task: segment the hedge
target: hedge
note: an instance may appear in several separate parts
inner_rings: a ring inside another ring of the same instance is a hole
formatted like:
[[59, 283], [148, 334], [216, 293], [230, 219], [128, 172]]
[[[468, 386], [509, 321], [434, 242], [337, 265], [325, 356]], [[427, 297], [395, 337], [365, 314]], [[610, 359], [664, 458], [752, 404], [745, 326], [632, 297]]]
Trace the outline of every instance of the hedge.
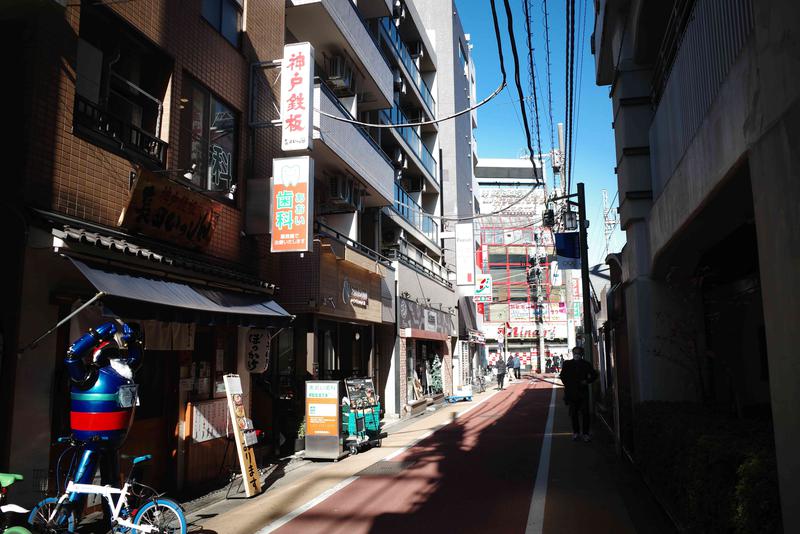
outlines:
[[654, 491], [683, 529], [689, 532], [767, 534], [781, 532], [781, 516], [772, 428], [769, 417], [763, 416], [739, 420], [711, 407], [688, 403], [646, 402], [636, 405], [634, 412], [634, 459]]

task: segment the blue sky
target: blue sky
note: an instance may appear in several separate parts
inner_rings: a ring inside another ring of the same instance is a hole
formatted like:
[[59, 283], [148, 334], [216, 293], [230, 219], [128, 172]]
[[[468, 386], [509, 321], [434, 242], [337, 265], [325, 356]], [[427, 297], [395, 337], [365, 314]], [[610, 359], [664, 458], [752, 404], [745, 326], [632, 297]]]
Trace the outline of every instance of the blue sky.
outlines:
[[[575, 33], [576, 45], [575, 67], [580, 67], [573, 82], [576, 101], [574, 113], [572, 193], [576, 192], [575, 182], [585, 182], [589, 228], [589, 256], [592, 264], [602, 263], [606, 252], [602, 212], [602, 189], [608, 190], [608, 200], [614, 209], [618, 206], [616, 177], [614, 173], [615, 157], [611, 104], [608, 87], [598, 87], [594, 81], [594, 58], [591, 54], [589, 41], [593, 28], [594, 17], [593, 4], [590, 0], [577, 0]], [[478, 111], [478, 127], [476, 131], [480, 158], [517, 158], [527, 147], [514, 78], [514, 68], [503, 0], [495, 0], [501, 34], [504, 38], [503, 49], [508, 87]], [[481, 100], [495, 90], [502, 78], [492, 20], [490, 0], [455, 0], [465, 32], [470, 34], [477, 81], [477, 101]], [[550, 69], [552, 89], [552, 123], [565, 122], [565, 4], [563, 0], [547, 0], [550, 43]], [[544, 0], [531, 0], [531, 11], [542, 151], [547, 153], [551, 148], [543, 6]], [[526, 99], [532, 96], [528, 72], [527, 39], [522, 0], [510, 0], [520, 63], [521, 82]], [[615, 253], [624, 245], [625, 237], [617, 225], [606, 251]], [[532, 142], [536, 151], [535, 129], [531, 128]], [[557, 145], [557, 132], [554, 123], [553, 130]]]

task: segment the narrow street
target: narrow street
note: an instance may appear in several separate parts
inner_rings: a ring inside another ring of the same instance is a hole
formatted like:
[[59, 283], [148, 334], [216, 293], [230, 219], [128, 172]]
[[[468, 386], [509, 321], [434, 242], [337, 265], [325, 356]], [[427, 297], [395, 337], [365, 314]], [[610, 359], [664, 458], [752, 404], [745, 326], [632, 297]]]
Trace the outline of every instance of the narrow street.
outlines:
[[[561, 386], [546, 380], [523, 379], [506, 386], [504, 391], [489, 390], [470, 403], [449, 405], [391, 434], [382, 447], [333, 463], [316, 462], [306, 475], [237, 506], [228, 501], [199, 512], [189, 519], [203, 527], [202, 532], [323, 532], [340, 533], [393, 532], [437, 532], [455, 530], [462, 532], [581, 532], [590, 527], [595, 532], [671, 532], [669, 524], [633, 471], [614, 457], [611, 436], [605, 431], [599, 431], [591, 443], [572, 442], [567, 411], [560, 398]], [[552, 431], [546, 432], [551, 403], [553, 402]], [[546, 473], [546, 485], [540, 476]]]

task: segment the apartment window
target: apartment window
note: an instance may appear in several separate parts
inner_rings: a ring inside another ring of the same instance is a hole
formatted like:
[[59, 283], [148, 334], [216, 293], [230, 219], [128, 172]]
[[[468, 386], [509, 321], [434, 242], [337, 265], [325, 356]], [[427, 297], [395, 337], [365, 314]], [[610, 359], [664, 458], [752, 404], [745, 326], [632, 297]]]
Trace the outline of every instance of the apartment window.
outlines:
[[233, 199], [236, 187], [237, 138], [238, 120], [237, 113], [221, 101], [212, 93], [194, 81], [185, 78], [180, 104], [182, 110], [181, 149], [181, 168], [192, 169], [191, 180], [194, 185], [206, 191], [220, 193], [229, 199]]
[[244, 0], [203, 0], [202, 5], [202, 16], [206, 20], [232, 44], [237, 47], [239, 46], [239, 36], [241, 29], [242, 12]]

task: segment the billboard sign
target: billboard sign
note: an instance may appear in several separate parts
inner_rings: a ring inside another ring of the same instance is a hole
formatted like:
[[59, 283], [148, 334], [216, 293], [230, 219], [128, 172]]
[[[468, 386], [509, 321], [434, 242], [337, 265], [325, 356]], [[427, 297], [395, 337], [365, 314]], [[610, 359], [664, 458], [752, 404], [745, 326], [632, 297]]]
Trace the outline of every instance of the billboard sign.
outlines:
[[474, 292], [473, 301], [476, 302], [492, 302], [492, 275], [482, 275], [477, 276]]
[[313, 226], [314, 216], [313, 187], [311, 183], [313, 179], [314, 165], [313, 159], [307, 156], [273, 159], [273, 176], [271, 180], [271, 252], [307, 252], [313, 249]]
[[473, 286], [475, 283], [475, 254], [473, 226], [471, 221], [466, 223], [459, 223], [455, 225], [455, 231], [456, 271], [457, 277], [456, 282], [458, 286]]
[[284, 45], [284, 57], [281, 66], [281, 104], [280, 109], [282, 125], [281, 147], [283, 151], [307, 150], [312, 148], [313, 116], [313, 82], [314, 50], [309, 42]]

